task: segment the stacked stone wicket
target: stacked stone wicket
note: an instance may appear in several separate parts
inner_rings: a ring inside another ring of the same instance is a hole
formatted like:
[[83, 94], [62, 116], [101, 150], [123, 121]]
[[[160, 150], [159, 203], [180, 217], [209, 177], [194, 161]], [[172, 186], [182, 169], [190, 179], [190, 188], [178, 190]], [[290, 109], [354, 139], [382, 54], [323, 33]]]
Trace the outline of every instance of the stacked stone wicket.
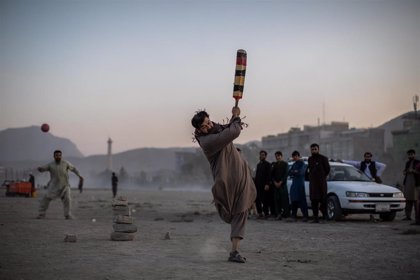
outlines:
[[132, 241], [134, 238], [134, 233], [137, 232], [137, 226], [133, 224], [133, 218], [131, 215], [131, 210], [126, 199], [122, 197], [118, 197], [112, 204], [113, 212], [114, 216], [113, 225], [114, 232], [111, 233], [111, 240], [116, 241]]

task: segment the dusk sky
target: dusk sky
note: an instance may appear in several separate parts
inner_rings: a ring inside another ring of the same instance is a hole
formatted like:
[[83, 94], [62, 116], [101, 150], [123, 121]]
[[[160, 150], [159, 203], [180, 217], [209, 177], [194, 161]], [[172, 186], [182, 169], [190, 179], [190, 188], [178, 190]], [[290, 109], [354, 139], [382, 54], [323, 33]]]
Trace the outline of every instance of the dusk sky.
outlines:
[[236, 54], [237, 49], [245, 49], [249, 55], [243, 99], [238, 103], [249, 125], [235, 143], [245, 143], [267, 135], [287, 132], [292, 127], [335, 121], [347, 121], [352, 128], [375, 127], [405, 112], [413, 110], [412, 97], [420, 94], [420, 0], [372, 1], [324, 1], [320, 0], [294, 1], [261, 1], [233, 0], [229, 1], [145, 0], [26, 0], [0, 0], [0, 130], [48, 123], [51, 127], [50, 134], [72, 140], [84, 155], [105, 154], [108, 137], [112, 137], [114, 153], [142, 147], [199, 147], [192, 140], [191, 117], [197, 109], [206, 109], [213, 121], [222, 122], [229, 116], [234, 102], [232, 94]]

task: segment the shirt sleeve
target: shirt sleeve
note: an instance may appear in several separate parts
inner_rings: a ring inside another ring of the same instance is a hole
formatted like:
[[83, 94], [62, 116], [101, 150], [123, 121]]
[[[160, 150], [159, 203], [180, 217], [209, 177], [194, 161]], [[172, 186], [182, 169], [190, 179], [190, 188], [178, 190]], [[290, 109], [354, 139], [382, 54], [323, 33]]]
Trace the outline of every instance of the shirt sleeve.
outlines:
[[328, 158], [324, 158], [324, 162], [325, 166], [324, 165], [325, 173], [326, 173], [325, 176], [329, 176], [328, 175], [330, 172], [330, 166]]
[[203, 137], [200, 143], [200, 145], [206, 153], [211, 155], [216, 153], [220, 151], [227, 145], [239, 136], [241, 131], [240, 119], [238, 117], [238, 121], [234, 120], [229, 126], [222, 131], [216, 134], [209, 134]]
[[50, 166], [51, 165], [48, 164], [38, 167], [38, 171], [41, 172], [49, 171], [50, 170]]
[[379, 162], [375, 162], [375, 165], [377, 170], [376, 174], [379, 178], [381, 176], [386, 167], [386, 164]]
[[76, 167], [72, 165], [72, 164], [68, 162], [68, 170], [72, 172], [78, 176], [80, 177], [80, 174]]

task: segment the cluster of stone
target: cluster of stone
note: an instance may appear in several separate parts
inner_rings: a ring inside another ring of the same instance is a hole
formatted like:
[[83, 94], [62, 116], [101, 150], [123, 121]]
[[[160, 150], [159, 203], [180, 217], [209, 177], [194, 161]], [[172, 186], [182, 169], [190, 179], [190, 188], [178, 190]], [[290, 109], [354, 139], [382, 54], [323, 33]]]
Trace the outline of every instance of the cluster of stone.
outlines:
[[111, 233], [111, 240], [116, 241], [130, 241], [134, 239], [134, 233], [137, 232], [137, 226], [133, 224], [133, 218], [131, 215], [131, 211], [126, 198], [122, 197], [118, 197], [118, 198], [114, 200], [112, 204], [113, 212], [114, 216], [113, 225], [114, 232]]

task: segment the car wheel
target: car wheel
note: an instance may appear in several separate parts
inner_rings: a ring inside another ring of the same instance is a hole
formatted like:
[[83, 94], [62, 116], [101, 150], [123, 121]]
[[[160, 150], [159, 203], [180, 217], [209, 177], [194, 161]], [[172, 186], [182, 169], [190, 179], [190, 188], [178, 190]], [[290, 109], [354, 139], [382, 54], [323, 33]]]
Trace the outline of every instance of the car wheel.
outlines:
[[379, 214], [380, 218], [381, 219], [385, 221], [392, 221], [394, 220], [396, 216], [396, 212], [389, 212], [385, 213], [381, 213]]
[[342, 216], [342, 211], [338, 198], [335, 196], [329, 196], [327, 200], [327, 211], [328, 219], [331, 220], [340, 220]]

